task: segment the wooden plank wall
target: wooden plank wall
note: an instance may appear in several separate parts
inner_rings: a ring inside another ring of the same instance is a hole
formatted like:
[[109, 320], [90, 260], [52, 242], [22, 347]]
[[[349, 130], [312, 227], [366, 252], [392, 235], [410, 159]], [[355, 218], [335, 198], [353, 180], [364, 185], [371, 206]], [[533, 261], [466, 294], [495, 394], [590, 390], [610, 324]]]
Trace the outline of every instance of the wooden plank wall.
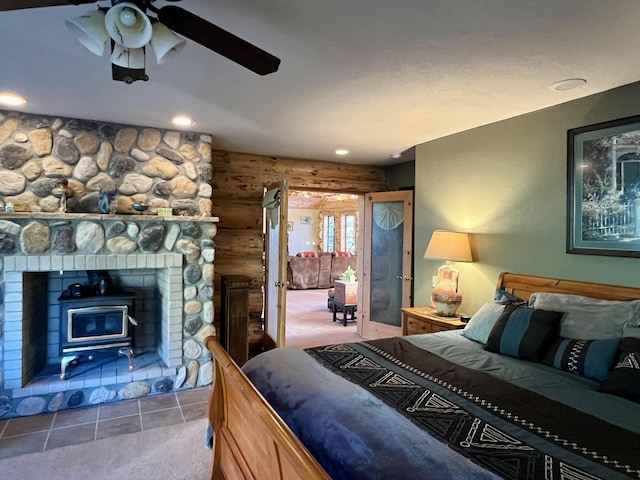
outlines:
[[[261, 321], [263, 302], [263, 221], [262, 200], [264, 188], [283, 179], [287, 179], [290, 189], [319, 190], [354, 193], [358, 194], [389, 190], [386, 171], [382, 167], [346, 164], [312, 160], [213, 150], [212, 154], [213, 180], [213, 214], [219, 217], [218, 230], [215, 240], [216, 251], [215, 260], [215, 290], [220, 293], [221, 275], [246, 275], [252, 278], [249, 297], [250, 309], [249, 344], [251, 353], [261, 349], [262, 341]], [[220, 294], [215, 296], [215, 320], [219, 324], [220, 306]]]

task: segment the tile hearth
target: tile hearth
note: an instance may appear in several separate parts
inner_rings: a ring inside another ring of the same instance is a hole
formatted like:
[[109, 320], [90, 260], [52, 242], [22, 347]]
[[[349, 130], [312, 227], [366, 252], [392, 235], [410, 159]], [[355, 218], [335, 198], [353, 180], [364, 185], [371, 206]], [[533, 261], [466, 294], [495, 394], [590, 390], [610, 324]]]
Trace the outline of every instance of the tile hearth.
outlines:
[[159, 356], [155, 353], [145, 353], [134, 358], [134, 370], [130, 372], [128, 359], [124, 357], [115, 358], [111, 355], [98, 356], [90, 361], [82, 361], [75, 365], [70, 366], [67, 370], [65, 381], [60, 379], [60, 365], [49, 365], [42, 371], [37, 374], [31, 382], [19, 392], [25, 396], [39, 395], [64, 391], [127, 383], [154, 379], [175, 374], [175, 368], [171, 369], [165, 367]]
[[194, 389], [101, 405], [0, 421], [0, 459], [34, 452], [38, 452], [64, 446], [94, 441], [104, 438], [206, 418], [210, 387], [203, 387]]

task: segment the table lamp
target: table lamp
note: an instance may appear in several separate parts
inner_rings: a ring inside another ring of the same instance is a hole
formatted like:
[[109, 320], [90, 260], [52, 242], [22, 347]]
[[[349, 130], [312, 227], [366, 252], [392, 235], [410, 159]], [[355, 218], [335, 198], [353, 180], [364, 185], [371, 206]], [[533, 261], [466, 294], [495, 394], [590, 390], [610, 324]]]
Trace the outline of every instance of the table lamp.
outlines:
[[462, 301], [462, 296], [459, 286], [459, 270], [451, 265], [451, 261], [472, 262], [472, 258], [468, 234], [439, 230], [435, 230], [432, 235], [423, 258], [445, 260], [446, 264], [438, 268], [438, 281], [432, 292], [432, 303], [439, 315], [449, 317], [455, 316], [456, 312]]

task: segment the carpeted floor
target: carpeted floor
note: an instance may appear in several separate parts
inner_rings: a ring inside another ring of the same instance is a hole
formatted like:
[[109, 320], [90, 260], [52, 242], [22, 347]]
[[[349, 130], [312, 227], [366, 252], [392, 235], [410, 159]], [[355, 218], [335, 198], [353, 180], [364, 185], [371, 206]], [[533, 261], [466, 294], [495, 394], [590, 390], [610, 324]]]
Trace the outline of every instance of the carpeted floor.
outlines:
[[5, 480], [102, 480], [125, 479], [148, 480], [197, 480], [210, 478], [212, 452], [204, 447], [204, 435], [207, 419], [199, 419], [168, 426], [105, 438], [100, 440], [17, 456], [0, 460], [0, 479]]
[[332, 313], [327, 307], [327, 289], [310, 289], [306, 290], [287, 290], [286, 311], [286, 346], [294, 345], [303, 348], [340, 343], [363, 341], [363, 338], [356, 334], [356, 321], [348, 321], [347, 326], [343, 326], [341, 312], [339, 316], [339, 321], [334, 322]]

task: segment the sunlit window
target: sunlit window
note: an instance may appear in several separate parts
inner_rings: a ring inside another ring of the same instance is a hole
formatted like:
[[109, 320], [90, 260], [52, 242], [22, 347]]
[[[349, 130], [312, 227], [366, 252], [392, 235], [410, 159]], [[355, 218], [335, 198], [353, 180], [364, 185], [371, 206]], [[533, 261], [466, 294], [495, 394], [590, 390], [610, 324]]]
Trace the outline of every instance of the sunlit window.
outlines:
[[353, 214], [348, 214], [343, 217], [343, 231], [342, 240], [343, 242], [342, 249], [351, 253], [355, 255], [356, 241], [356, 216]]
[[323, 235], [323, 244], [325, 252], [331, 252], [335, 251], [335, 216], [324, 216]]

